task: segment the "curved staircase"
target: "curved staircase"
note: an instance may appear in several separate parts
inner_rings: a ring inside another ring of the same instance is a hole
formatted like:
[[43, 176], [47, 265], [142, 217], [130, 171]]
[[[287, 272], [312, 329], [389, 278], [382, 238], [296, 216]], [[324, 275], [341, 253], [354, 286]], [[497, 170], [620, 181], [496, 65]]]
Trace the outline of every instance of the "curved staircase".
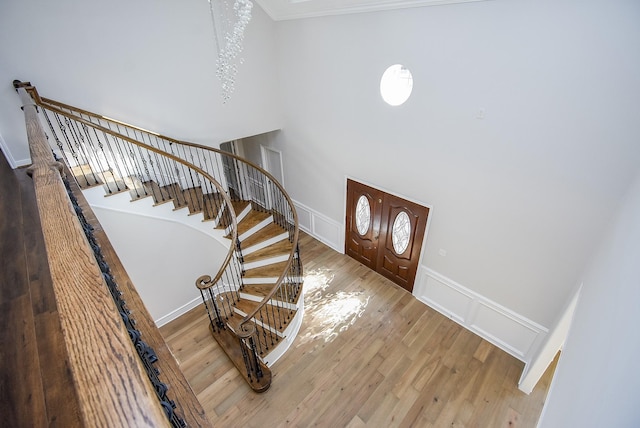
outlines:
[[40, 98], [34, 88], [31, 94], [43, 111], [43, 125], [50, 131], [49, 142], [54, 153], [65, 162], [81, 189], [102, 186], [106, 196], [128, 192], [132, 201], [152, 197], [154, 205], [172, 203], [175, 211], [191, 216], [202, 215], [202, 221], [221, 231], [228, 244], [229, 251], [225, 260], [213, 276], [202, 275], [196, 281], [209, 317], [211, 333], [253, 389], [260, 392], [268, 389], [271, 381], [270, 365], [285, 352], [299, 329], [303, 313], [302, 286], [302, 268], [298, 252], [298, 221], [292, 202], [280, 184], [269, 174], [261, 168], [234, 155], [214, 149], [169, 138], [52, 100]]

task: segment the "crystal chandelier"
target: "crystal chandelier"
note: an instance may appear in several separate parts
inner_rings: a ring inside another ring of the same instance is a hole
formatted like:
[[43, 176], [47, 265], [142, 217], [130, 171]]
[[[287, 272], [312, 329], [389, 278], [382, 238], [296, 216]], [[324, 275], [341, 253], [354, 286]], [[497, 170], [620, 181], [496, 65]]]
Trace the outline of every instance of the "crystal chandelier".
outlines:
[[238, 71], [238, 67], [243, 61], [239, 56], [243, 49], [244, 32], [251, 18], [251, 12], [253, 5], [252, 0], [234, 0], [232, 5], [229, 0], [208, 0], [210, 9], [214, 32], [214, 38], [217, 50], [216, 75], [221, 81], [223, 104], [228, 101], [235, 89], [235, 78]]

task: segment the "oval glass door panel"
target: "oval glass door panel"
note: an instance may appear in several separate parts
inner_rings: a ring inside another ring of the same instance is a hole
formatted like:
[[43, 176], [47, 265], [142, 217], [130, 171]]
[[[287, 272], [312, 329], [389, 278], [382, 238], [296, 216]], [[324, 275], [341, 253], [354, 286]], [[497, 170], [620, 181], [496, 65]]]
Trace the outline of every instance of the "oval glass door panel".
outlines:
[[358, 200], [356, 207], [356, 213], [355, 217], [356, 227], [359, 234], [364, 236], [368, 231], [370, 226], [371, 220], [371, 211], [369, 202], [367, 198], [363, 195], [361, 195]]
[[406, 212], [402, 211], [396, 217], [393, 223], [392, 232], [392, 240], [394, 251], [399, 255], [403, 254], [406, 250], [408, 246], [410, 240], [411, 226], [409, 217]]

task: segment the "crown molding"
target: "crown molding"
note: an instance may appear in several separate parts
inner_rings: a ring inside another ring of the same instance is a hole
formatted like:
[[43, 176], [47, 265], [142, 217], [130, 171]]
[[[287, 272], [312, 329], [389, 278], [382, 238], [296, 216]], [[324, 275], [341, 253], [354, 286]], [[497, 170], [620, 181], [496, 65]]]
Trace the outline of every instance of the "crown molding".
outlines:
[[327, 16], [372, 12], [397, 9], [411, 8], [475, 2], [484, 1], [489, 0], [332, 0], [255, 0], [266, 13], [275, 21], [291, 20]]

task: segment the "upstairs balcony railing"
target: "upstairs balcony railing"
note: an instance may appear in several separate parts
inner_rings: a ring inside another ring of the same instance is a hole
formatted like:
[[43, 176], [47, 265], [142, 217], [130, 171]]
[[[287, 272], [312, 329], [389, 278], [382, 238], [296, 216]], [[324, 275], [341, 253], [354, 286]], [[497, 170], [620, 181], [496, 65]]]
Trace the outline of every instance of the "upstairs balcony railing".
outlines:
[[[149, 358], [144, 358], [135, 348], [143, 343], [133, 336], [140, 332], [123, 321], [128, 309], [122, 300], [119, 304], [113, 299], [112, 288], [108, 283], [108, 268], [98, 262], [86, 232], [91, 229], [78, 220], [78, 206], [72, 204], [62, 177], [63, 165], [53, 158], [47, 139], [38, 117], [38, 108], [27, 92], [28, 84], [14, 83], [22, 102], [32, 163], [29, 172], [33, 180], [49, 267], [64, 339], [69, 368], [73, 378], [83, 426], [139, 427], [183, 426], [185, 421], [173, 412], [171, 403], [166, 401], [166, 386], [152, 379], [157, 374], [150, 348], [143, 348]], [[191, 395], [184, 398], [198, 402], [189, 388]]]

